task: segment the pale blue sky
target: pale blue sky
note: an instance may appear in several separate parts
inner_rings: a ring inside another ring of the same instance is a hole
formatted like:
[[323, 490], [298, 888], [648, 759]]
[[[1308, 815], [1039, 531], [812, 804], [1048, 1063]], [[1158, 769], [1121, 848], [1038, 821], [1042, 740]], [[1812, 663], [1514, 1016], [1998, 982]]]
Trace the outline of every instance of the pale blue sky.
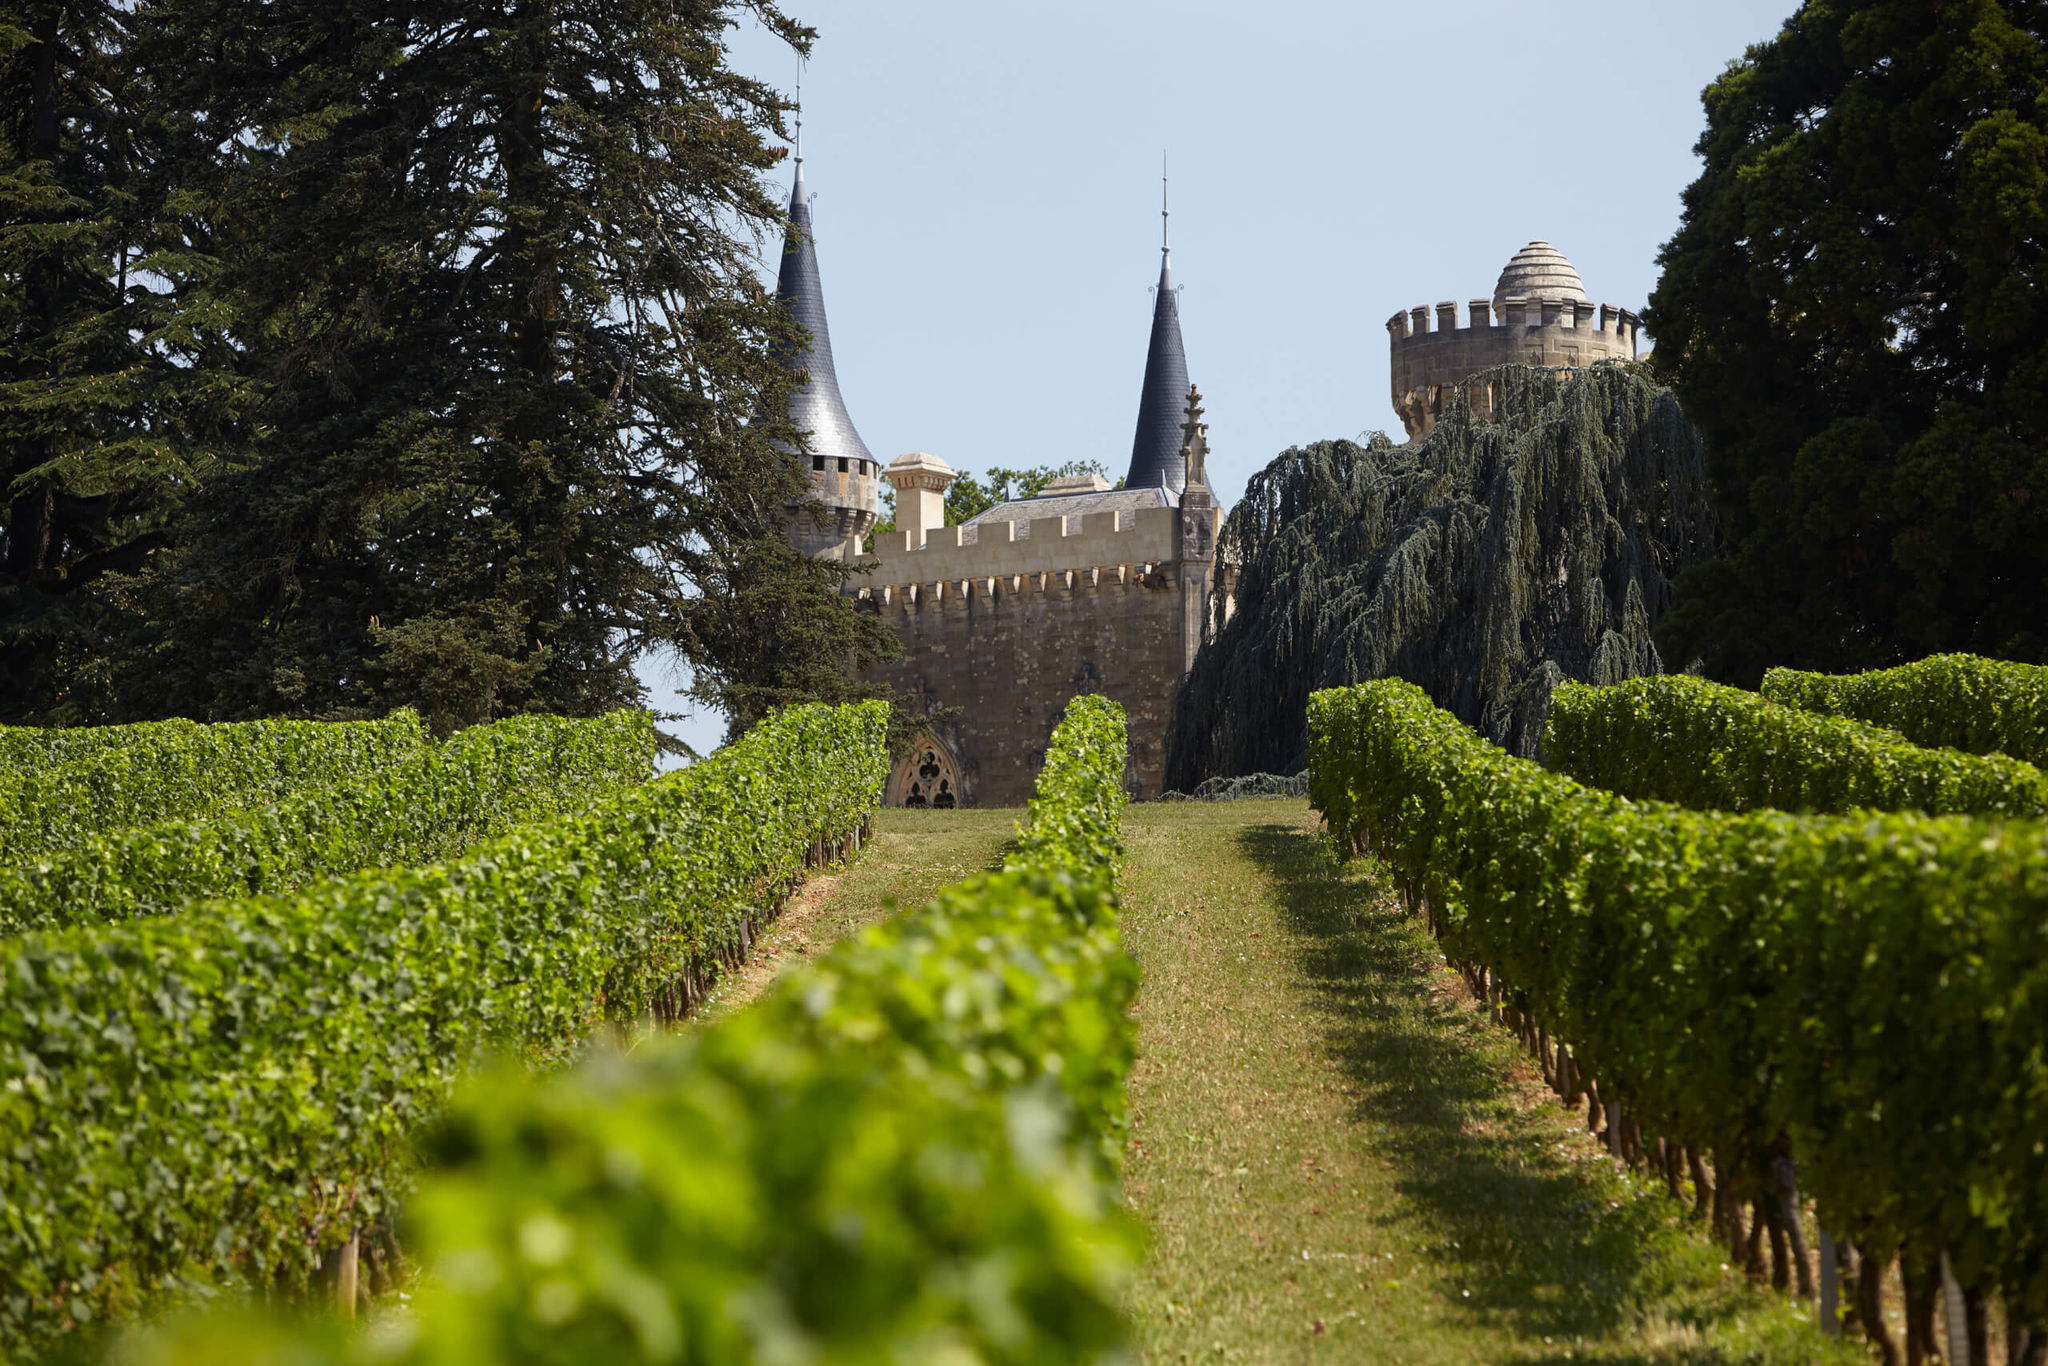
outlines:
[[[1208, 402], [1212, 483], [1233, 502], [1250, 475], [1292, 444], [1400, 427], [1390, 407], [1386, 319], [1398, 309], [1487, 295], [1507, 257], [1531, 238], [1547, 238], [1575, 263], [1593, 299], [1639, 310], [1655, 282], [1655, 253], [1674, 229], [1703, 119], [1698, 92], [1749, 44], [1773, 35], [1795, 0], [1437, 0], [1433, 3], [1042, 3], [1030, 5], [792, 0], [790, 11], [820, 31], [804, 80], [806, 165], [839, 377], [853, 418], [879, 460], [923, 449], [966, 471], [1097, 459], [1118, 476], [1129, 460], [1158, 257], [1160, 155], [1171, 157], [1174, 264], [1190, 372]], [[739, 64], [788, 88], [798, 67], [788, 50], [757, 30], [735, 35]], [[710, 717], [683, 728], [692, 744], [715, 745], [722, 723]]]

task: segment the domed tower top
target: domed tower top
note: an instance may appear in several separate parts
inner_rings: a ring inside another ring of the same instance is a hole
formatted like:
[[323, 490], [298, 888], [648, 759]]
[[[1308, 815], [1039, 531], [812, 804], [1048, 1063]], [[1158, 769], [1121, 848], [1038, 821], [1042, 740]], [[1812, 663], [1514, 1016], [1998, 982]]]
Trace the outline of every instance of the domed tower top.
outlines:
[[[1537, 239], [1518, 251], [1499, 275], [1492, 298], [1470, 298], [1467, 325], [1460, 327], [1458, 301], [1446, 300], [1397, 313], [1388, 320], [1393, 404], [1411, 440], [1426, 436], [1451, 399], [1469, 379], [1496, 366], [1513, 364], [1552, 369], [1567, 369], [1634, 357], [1640, 319], [1630, 310], [1590, 302], [1579, 275], [1562, 253], [1546, 242]], [[1491, 382], [1470, 393], [1472, 410], [1480, 416], [1492, 412]]]
[[1499, 276], [1492, 301], [1497, 308], [1510, 298], [1535, 298], [1587, 303], [1588, 298], [1579, 275], [1566, 257], [1548, 242], [1537, 240], [1531, 242], [1514, 255]]

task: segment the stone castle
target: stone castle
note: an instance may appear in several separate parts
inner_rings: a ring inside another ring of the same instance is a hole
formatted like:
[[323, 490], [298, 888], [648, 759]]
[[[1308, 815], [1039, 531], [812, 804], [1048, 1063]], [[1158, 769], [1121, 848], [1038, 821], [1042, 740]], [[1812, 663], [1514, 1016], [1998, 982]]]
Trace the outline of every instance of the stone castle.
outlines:
[[[809, 379], [792, 397], [791, 418], [810, 433], [812, 502], [792, 514], [791, 535], [809, 553], [861, 564], [869, 573], [849, 576], [848, 591], [894, 626], [904, 650], [879, 681], [935, 721], [891, 773], [883, 799], [890, 805], [941, 807], [1021, 805], [1030, 794], [1053, 728], [1072, 696], [1099, 691], [1125, 707], [1129, 729], [1128, 789], [1137, 799], [1160, 796], [1171, 707], [1197, 651], [1229, 612], [1233, 573], [1216, 559], [1222, 515], [1206, 480], [1207, 440], [1199, 396], [1189, 381], [1168, 243], [1164, 240], [1131, 462], [1120, 488], [1093, 476], [1054, 481], [1035, 496], [1000, 504], [957, 526], [945, 526], [944, 495], [956, 472], [936, 455], [907, 453], [881, 469], [851, 421], [835, 374], [800, 147], [777, 293], [809, 332], [809, 346], [789, 364]], [[1436, 331], [1421, 307], [1392, 321], [1395, 405], [1412, 439], [1426, 433], [1456, 384], [1482, 368], [1510, 362], [1567, 367], [1634, 354], [1635, 315], [1603, 307], [1595, 318], [1575, 271], [1557, 251], [1538, 241], [1517, 254], [1502, 275], [1493, 300], [1474, 300], [1471, 327], [1457, 329], [1454, 304], [1438, 304]], [[878, 519], [880, 480], [896, 490], [896, 529], [866, 542]]]
[[[1411, 440], [1427, 435], [1451, 395], [1470, 376], [1502, 364], [1521, 364], [1550, 368], [1573, 368], [1607, 360], [1634, 359], [1640, 321], [1633, 312], [1610, 305], [1592, 306], [1571, 262], [1547, 242], [1533, 241], [1514, 255], [1499, 277], [1492, 298], [1473, 298], [1468, 305], [1468, 326], [1458, 327], [1456, 301], [1441, 301], [1432, 308], [1420, 305], [1390, 318], [1392, 401]], [[1491, 395], [1483, 389], [1468, 396], [1481, 414], [1491, 413]]]

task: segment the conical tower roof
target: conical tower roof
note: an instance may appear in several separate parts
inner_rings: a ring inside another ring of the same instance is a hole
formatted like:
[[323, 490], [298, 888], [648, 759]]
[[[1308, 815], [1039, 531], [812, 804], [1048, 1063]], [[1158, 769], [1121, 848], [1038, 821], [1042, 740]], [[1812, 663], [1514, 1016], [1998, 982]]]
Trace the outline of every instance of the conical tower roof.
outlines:
[[791, 223], [780, 266], [777, 295], [809, 334], [808, 346], [785, 359], [789, 370], [809, 373], [809, 382], [792, 391], [789, 414], [792, 424], [811, 433], [810, 444], [813, 455], [873, 460], [848, 413], [838, 384], [824, 302], [811, 213], [803, 176], [803, 160], [799, 150], [789, 212]]
[[1587, 296], [1578, 273], [1566, 257], [1547, 241], [1533, 241], [1516, 253], [1503, 270], [1497, 282], [1493, 302], [1497, 306], [1514, 297], [1569, 300], [1586, 303]]
[[1178, 496], [1185, 485], [1185, 472], [1182, 449], [1187, 396], [1190, 385], [1170, 264], [1170, 253], [1162, 247], [1162, 263], [1130, 468], [1125, 481], [1126, 488], [1165, 487]]

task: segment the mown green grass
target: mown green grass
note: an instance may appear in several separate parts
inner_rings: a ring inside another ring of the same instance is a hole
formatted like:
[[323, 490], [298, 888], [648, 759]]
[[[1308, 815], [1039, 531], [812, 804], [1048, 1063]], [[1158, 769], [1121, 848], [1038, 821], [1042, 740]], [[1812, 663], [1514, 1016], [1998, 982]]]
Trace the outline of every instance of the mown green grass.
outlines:
[[1144, 1358], [1155, 1363], [1199, 1361], [1778, 1363], [1865, 1360], [1819, 1339], [1809, 1307], [1749, 1287], [1663, 1193], [1621, 1175], [1544, 1088], [1506, 1032], [1483, 1022], [1423, 931], [1390, 903], [1364, 863], [1339, 865], [1309, 832], [1314, 818], [1300, 801], [1132, 807], [1126, 818], [1125, 935], [1146, 972], [1137, 1007], [1140, 1043], [1127, 1174], [1129, 1203], [1152, 1225], [1155, 1246], [1130, 1300]]
[[945, 887], [974, 874], [998, 868], [1026, 814], [1022, 808], [919, 810], [880, 808], [874, 813], [871, 838], [859, 858], [820, 887], [801, 890], [787, 910], [756, 942], [747, 964], [719, 984], [695, 1014], [698, 1021], [712, 1021], [753, 1000], [780, 969], [801, 963], [898, 909], [919, 905]]

